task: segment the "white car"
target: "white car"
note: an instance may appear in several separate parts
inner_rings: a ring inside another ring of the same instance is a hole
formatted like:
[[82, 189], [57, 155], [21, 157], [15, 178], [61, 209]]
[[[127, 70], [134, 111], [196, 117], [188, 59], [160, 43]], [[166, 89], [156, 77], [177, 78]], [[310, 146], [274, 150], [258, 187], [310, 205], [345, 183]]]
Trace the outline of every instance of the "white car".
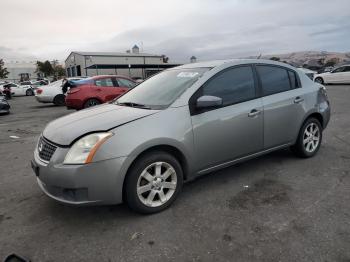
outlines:
[[[45, 103], [52, 103], [56, 105], [64, 105], [65, 103], [65, 96], [62, 91], [62, 80], [58, 80], [47, 85], [38, 87], [35, 92], [35, 96], [38, 102]], [[68, 81], [75, 81], [83, 79], [84, 78], [77, 77], [73, 77], [75, 78], [67, 78]]]
[[300, 68], [297, 69], [305, 74], [312, 80], [314, 79], [314, 75], [318, 73], [317, 72], [309, 69], [300, 67]]
[[350, 84], [350, 65], [344, 65], [337, 68], [336, 68], [330, 72], [320, 73], [322, 74], [316, 74], [314, 77], [314, 81], [321, 84], [337, 84], [335, 83], [344, 84]]
[[32, 87], [29, 85], [19, 85], [12, 82], [10, 82], [0, 85], [0, 91], [1, 91], [6, 87], [10, 87], [11, 89], [11, 94], [14, 96], [30, 96], [34, 95], [34, 91]]

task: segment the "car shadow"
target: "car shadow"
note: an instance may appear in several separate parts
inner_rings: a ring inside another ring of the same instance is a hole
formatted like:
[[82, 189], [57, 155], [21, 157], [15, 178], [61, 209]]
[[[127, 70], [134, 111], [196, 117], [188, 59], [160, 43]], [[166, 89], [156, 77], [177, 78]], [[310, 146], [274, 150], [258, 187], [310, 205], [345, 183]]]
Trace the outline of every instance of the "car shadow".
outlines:
[[62, 106], [51, 104], [47, 104], [43, 105], [34, 106], [28, 107], [32, 109], [48, 108], [65, 107], [63, 106]]
[[[189, 199], [202, 194], [206, 194], [214, 188], [228, 183], [235, 185], [236, 181], [249, 174], [251, 175], [253, 171], [259, 169], [263, 170], [267, 166], [276, 166], [283, 161], [295, 161], [296, 158], [289, 149], [284, 149], [238, 164], [232, 166], [219, 171], [210, 173], [202, 176], [185, 184], [182, 192], [174, 205], [167, 210], [153, 215], [155, 216], [167, 212], [172, 212], [171, 209], [181, 210], [186, 205], [185, 202], [190, 201]], [[59, 203], [46, 197], [39, 200], [44, 202], [42, 206], [37, 210], [39, 214], [47, 214], [53, 219], [78, 227], [87, 227], [94, 223], [98, 223], [102, 221], [109, 223], [116, 220], [125, 221], [136, 220], [143, 216], [132, 211], [124, 204], [109, 206], [83, 206], [79, 207], [71, 206]], [[250, 180], [255, 181], [259, 179], [254, 172]], [[273, 170], [268, 173], [273, 176]]]

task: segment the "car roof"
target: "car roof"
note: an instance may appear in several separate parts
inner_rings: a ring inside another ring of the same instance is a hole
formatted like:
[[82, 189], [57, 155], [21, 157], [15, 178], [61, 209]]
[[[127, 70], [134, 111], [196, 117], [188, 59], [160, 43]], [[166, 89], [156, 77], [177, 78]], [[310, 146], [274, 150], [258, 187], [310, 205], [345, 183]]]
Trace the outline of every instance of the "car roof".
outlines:
[[90, 78], [95, 80], [97, 79], [101, 79], [110, 77], [121, 78], [133, 81], [135, 81], [125, 76], [119, 75], [97, 75], [99, 76], [94, 76]]
[[296, 69], [294, 67], [288, 64], [281, 62], [271, 60], [263, 59], [229, 59], [225, 60], [219, 60], [207, 61], [195, 63], [186, 64], [181, 66], [175, 67], [178, 69], [184, 69], [199, 68], [203, 68], [207, 67], [208, 68], [212, 68], [224, 65], [225, 64], [235, 66], [233, 65], [248, 64], [268, 64], [287, 67], [292, 69]]

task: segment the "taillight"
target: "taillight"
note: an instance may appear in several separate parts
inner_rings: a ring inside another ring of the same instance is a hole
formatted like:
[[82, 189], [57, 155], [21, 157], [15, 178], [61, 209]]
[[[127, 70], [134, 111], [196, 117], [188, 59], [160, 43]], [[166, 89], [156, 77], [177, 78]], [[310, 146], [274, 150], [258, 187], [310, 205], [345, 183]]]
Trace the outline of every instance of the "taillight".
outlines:
[[44, 91], [41, 89], [37, 89], [36, 92], [38, 94], [40, 94]]
[[68, 93], [69, 94], [73, 94], [78, 92], [79, 91], [81, 90], [78, 88], [73, 88], [69, 90]]

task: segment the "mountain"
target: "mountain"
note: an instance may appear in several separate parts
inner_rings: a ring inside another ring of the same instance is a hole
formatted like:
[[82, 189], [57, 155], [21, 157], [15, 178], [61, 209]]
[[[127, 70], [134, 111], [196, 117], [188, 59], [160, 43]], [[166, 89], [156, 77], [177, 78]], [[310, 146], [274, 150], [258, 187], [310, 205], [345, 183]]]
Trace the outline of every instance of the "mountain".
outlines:
[[346, 63], [350, 63], [350, 52], [343, 53], [341, 52], [314, 51], [313, 51], [303, 51], [299, 52], [295, 52], [282, 54], [264, 55], [260, 58], [269, 59], [275, 57], [280, 59], [280, 61], [285, 61], [296, 66], [300, 66], [307, 65], [313, 66], [317, 65], [322, 66], [322, 64], [326, 64], [327, 62], [332, 61], [337, 65], [340, 65]]

